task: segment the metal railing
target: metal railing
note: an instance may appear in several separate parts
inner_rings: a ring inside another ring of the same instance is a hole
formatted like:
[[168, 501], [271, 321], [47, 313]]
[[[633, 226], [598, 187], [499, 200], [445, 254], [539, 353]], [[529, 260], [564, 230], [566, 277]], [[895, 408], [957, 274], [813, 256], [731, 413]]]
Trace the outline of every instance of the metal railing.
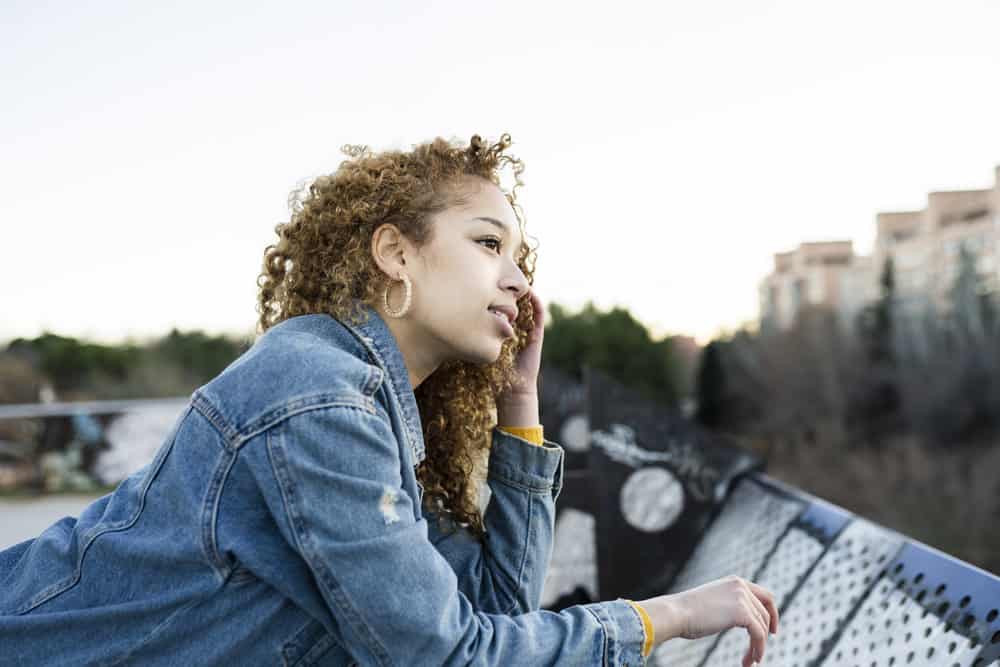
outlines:
[[[583, 385], [549, 370], [542, 388], [542, 420], [548, 435], [566, 448], [563, 488], [558, 501], [555, 546], [543, 597], [544, 607], [559, 609], [573, 603], [617, 597], [636, 598], [681, 591], [733, 573], [763, 585], [775, 594], [781, 616], [781, 632], [769, 640], [767, 663], [787, 667], [830, 665], [955, 665], [977, 667], [1000, 664], [1000, 577], [765, 475], [765, 462], [725, 438], [705, 432], [672, 411], [653, 405], [600, 373], [588, 372]], [[152, 408], [181, 413], [187, 399], [176, 399], [0, 406], [0, 419], [28, 419], [61, 425], [64, 437], [106, 437], [119, 419], [139, 419]], [[695, 641], [673, 640], [659, 645], [650, 663], [673, 667], [727, 667], [739, 663], [746, 648], [746, 632], [733, 630]], [[34, 449], [28, 444], [0, 440], [0, 457], [23, 462]], [[78, 434], [97, 423], [101, 433]], [[153, 426], [143, 436], [154, 439], [159, 431]], [[162, 419], [158, 428], [166, 435], [169, 425]]]

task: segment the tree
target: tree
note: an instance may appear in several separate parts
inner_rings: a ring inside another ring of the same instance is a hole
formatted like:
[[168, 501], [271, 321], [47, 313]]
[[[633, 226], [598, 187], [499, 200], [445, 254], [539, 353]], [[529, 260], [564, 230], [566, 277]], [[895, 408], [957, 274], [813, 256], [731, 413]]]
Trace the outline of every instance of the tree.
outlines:
[[899, 428], [901, 415], [901, 395], [897, 383], [893, 331], [897, 300], [895, 289], [895, 276], [893, 259], [889, 255], [884, 263], [880, 280], [881, 292], [878, 300], [861, 311], [858, 321], [859, 337], [864, 348], [867, 365], [865, 374], [860, 378], [858, 390], [849, 401], [848, 420], [864, 440], [870, 444], [877, 445], [890, 432]]
[[727, 390], [718, 341], [711, 341], [703, 351], [697, 377], [696, 389], [697, 401], [697, 421], [707, 427], [712, 428], [719, 428], [723, 423], [725, 411], [726, 394]]
[[959, 248], [958, 272], [949, 292], [954, 324], [958, 334], [962, 340], [971, 343], [981, 343], [985, 335], [984, 316], [988, 310], [987, 301], [981, 296], [982, 282], [976, 270], [976, 255], [962, 243]]
[[198, 331], [183, 333], [174, 329], [166, 336], [145, 344], [124, 343], [117, 345], [106, 345], [83, 341], [46, 332], [35, 339], [15, 339], [9, 344], [6, 355], [26, 362], [52, 384], [58, 396], [66, 400], [129, 398], [145, 398], [184, 395], [214, 377], [249, 347], [251, 342], [223, 336], [211, 336]]
[[669, 339], [653, 341], [645, 327], [625, 309], [617, 307], [608, 312], [600, 312], [589, 301], [579, 314], [570, 314], [558, 304], [551, 304], [548, 310], [549, 318], [543, 351], [543, 362], [560, 369], [578, 379], [582, 379], [581, 369], [585, 365], [598, 369], [661, 404], [673, 406], [677, 400], [678, 367], [674, 359]]
[[118, 381], [124, 380], [130, 369], [137, 364], [142, 353], [138, 347], [133, 345], [110, 346], [80, 341], [76, 339], [46, 332], [33, 339], [15, 339], [8, 345], [8, 351], [13, 355], [34, 360], [39, 370], [52, 381], [58, 391], [77, 391], [83, 389], [97, 376], [106, 376]]

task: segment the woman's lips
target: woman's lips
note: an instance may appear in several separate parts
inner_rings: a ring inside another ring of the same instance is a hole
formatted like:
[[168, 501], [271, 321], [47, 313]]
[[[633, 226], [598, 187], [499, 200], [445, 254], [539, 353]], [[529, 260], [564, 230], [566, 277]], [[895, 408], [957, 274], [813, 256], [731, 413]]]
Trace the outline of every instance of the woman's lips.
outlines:
[[505, 314], [492, 310], [488, 310], [493, 317], [500, 325], [504, 331], [507, 337], [513, 337], [515, 333]]

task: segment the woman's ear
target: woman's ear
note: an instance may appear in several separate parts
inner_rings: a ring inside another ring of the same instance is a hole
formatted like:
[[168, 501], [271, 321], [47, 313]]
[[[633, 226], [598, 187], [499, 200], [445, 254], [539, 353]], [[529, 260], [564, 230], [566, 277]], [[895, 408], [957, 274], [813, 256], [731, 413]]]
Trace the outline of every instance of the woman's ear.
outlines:
[[390, 223], [384, 223], [376, 229], [372, 236], [371, 245], [372, 256], [376, 264], [382, 272], [393, 279], [397, 278], [400, 272], [407, 268], [405, 256], [407, 247], [407, 240], [396, 226]]

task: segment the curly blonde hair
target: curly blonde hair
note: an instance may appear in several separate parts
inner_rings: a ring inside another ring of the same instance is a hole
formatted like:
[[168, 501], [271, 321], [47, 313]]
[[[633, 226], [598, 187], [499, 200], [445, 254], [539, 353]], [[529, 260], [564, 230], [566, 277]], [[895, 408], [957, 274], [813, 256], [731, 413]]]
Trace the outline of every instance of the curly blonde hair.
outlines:
[[[514, 211], [525, 240], [523, 212], [516, 201], [516, 190], [522, 183], [523, 162], [506, 153], [512, 141], [506, 133], [493, 144], [473, 135], [467, 146], [437, 138], [407, 151], [393, 150], [375, 153], [365, 146], [344, 146], [342, 150], [348, 157], [333, 174], [321, 176], [307, 186], [295, 190], [290, 197], [291, 220], [276, 226], [278, 241], [265, 249], [262, 270], [258, 278], [258, 327], [260, 334], [285, 319], [304, 314], [325, 313], [356, 324], [360, 315], [353, 306], [355, 298], [374, 306], [391, 280], [376, 265], [370, 249], [373, 233], [382, 223], [392, 223], [419, 248], [432, 237], [432, 216], [459, 201], [456, 185], [471, 175], [499, 185], [501, 173], [506, 166], [513, 170], [514, 183], [509, 192], [501, 188]], [[427, 456], [416, 471], [423, 488], [425, 508], [466, 527], [479, 538], [485, 533], [479, 507], [477, 470], [488, 454], [498, 394], [514, 382], [514, 362], [534, 325], [529, 293], [520, 300], [515, 328], [516, 337], [505, 342], [497, 362], [484, 366], [456, 360], [444, 363], [418, 387], [415, 393], [423, 428]], [[534, 282], [535, 249], [524, 241], [518, 250], [517, 263], [530, 285]]]

